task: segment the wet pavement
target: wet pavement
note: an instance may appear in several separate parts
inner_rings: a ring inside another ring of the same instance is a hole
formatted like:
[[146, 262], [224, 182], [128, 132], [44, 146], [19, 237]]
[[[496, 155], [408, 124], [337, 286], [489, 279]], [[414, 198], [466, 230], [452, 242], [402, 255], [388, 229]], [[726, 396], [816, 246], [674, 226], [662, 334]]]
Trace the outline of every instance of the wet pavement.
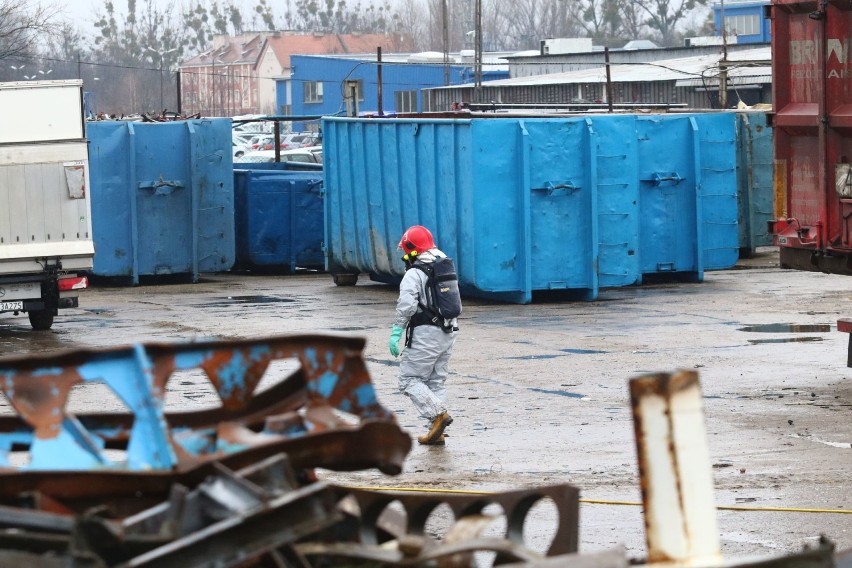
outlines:
[[[351, 485], [464, 490], [495, 490], [570, 481], [581, 489], [581, 551], [590, 552], [623, 544], [632, 557], [644, 554], [644, 532], [638, 487], [627, 379], [640, 374], [692, 368], [700, 373], [718, 505], [738, 510], [720, 510], [718, 518], [723, 551], [729, 558], [793, 551], [825, 534], [842, 548], [852, 548], [852, 516], [831, 511], [852, 511], [852, 371], [846, 367], [848, 334], [836, 332], [836, 319], [852, 316], [852, 277], [780, 270], [774, 252], [741, 262], [735, 270], [707, 272], [703, 283], [668, 283], [603, 291], [597, 303], [547, 301], [521, 306], [466, 299], [449, 385], [450, 411], [454, 417], [446, 447], [413, 447], [402, 476], [388, 477], [374, 470], [349, 474], [319, 472], [323, 478]], [[409, 402], [395, 390], [398, 362], [388, 354], [387, 343], [397, 290], [362, 277], [356, 287], [335, 287], [329, 275], [260, 276], [218, 273], [193, 284], [93, 288], [80, 294], [80, 308], [62, 312], [50, 332], [32, 332], [25, 316], [0, 315], [0, 354], [16, 354], [138, 342], [250, 337], [278, 334], [326, 332], [367, 337], [365, 357], [383, 404], [395, 412], [402, 426], [415, 436], [424, 428]], [[216, 405], [215, 394], [198, 389], [203, 382], [191, 373], [173, 378], [167, 402], [173, 409]], [[529, 520], [530, 545], [542, 548], [554, 519], [545, 504]], [[75, 392], [71, 403], [80, 408], [109, 408], [97, 390]]]

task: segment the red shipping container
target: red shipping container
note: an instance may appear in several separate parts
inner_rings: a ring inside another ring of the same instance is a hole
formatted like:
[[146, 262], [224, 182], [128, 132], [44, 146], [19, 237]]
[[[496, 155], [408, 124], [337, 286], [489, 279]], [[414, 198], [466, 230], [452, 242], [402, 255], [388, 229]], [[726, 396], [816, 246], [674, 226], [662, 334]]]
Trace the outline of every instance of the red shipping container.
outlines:
[[775, 0], [771, 6], [773, 71], [776, 213], [770, 229], [781, 249], [781, 266], [837, 272], [852, 272], [852, 121], [852, 3], [831, 1], [809, 2], [790, 0]]

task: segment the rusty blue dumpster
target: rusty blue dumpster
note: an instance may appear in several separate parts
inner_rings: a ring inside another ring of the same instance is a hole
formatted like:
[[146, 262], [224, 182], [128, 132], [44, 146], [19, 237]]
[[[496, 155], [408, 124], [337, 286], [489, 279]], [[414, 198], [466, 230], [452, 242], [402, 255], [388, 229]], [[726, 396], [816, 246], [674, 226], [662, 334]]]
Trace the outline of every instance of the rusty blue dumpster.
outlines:
[[411, 224], [422, 224], [434, 231], [440, 247], [455, 259], [463, 294], [528, 304], [536, 291], [563, 290], [584, 299], [595, 299], [601, 288], [642, 284], [644, 276], [661, 273], [681, 274], [700, 282], [705, 271], [731, 267], [738, 259], [735, 118], [731, 112], [675, 115], [599, 115], [550, 118], [372, 119], [326, 118], [323, 122], [324, 142], [326, 267], [338, 283], [351, 283], [357, 274], [366, 273], [379, 282], [397, 282], [405, 269], [395, 249], [402, 231]]
[[197, 282], [200, 273], [227, 271], [234, 263], [233, 163], [231, 153], [231, 119], [203, 119], [186, 121], [145, 123], [116, 121], [93, 122], [87, 125], [89, 141], [93, 237], [95, 243], [94, 276], [119, 278], [137, 284], [145, 276], [184, 275]]
[[275, 168], [270, 170], [256, 169], [234, 169], [236, 253], [236, 268], [251, 270], [271, 270], [293, 273], [299, 268], [321, 269], [325, 266], [322, 248], [324, 223], [323, 212], [323, 182], [322, 171], [294, 171]]

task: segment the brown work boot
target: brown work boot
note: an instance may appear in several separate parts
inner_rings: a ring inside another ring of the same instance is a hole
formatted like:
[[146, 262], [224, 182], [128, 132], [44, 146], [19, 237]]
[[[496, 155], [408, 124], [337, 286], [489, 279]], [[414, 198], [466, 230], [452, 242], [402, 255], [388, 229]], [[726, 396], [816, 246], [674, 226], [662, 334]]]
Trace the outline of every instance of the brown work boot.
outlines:
[[443, 434], [436, 440], [430, 443], [427, 439], [427, 436], [418, 436], [418, 442], [423, 445], [435, 445], [442, 446], [446, 445], [445, 435]]
[[425, 445], [434, 444], [438, 439], [442, 437], [445, 428], [453, 422], [453, 418], [445, 411], [444, 411], [433, 419], [430, 429], [426, 435], [418, 437], [418, 442]]

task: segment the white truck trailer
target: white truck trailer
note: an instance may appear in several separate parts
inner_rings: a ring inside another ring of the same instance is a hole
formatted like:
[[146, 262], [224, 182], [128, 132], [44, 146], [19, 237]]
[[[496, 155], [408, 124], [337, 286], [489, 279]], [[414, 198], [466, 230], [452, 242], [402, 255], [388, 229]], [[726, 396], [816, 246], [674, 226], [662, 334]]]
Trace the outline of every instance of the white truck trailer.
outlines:
[[87, 279], [79, 273], [92, 269], [94, 253], [90, 216], [88, 154], [84, 120], [82, 82], [78, 80], [61, 81], [0, 82], [0, 312], [27, 313], [32, 327], [37, 330], [50, 329], [58, 309], [78, 306], [74, 290], [87, 287]]

